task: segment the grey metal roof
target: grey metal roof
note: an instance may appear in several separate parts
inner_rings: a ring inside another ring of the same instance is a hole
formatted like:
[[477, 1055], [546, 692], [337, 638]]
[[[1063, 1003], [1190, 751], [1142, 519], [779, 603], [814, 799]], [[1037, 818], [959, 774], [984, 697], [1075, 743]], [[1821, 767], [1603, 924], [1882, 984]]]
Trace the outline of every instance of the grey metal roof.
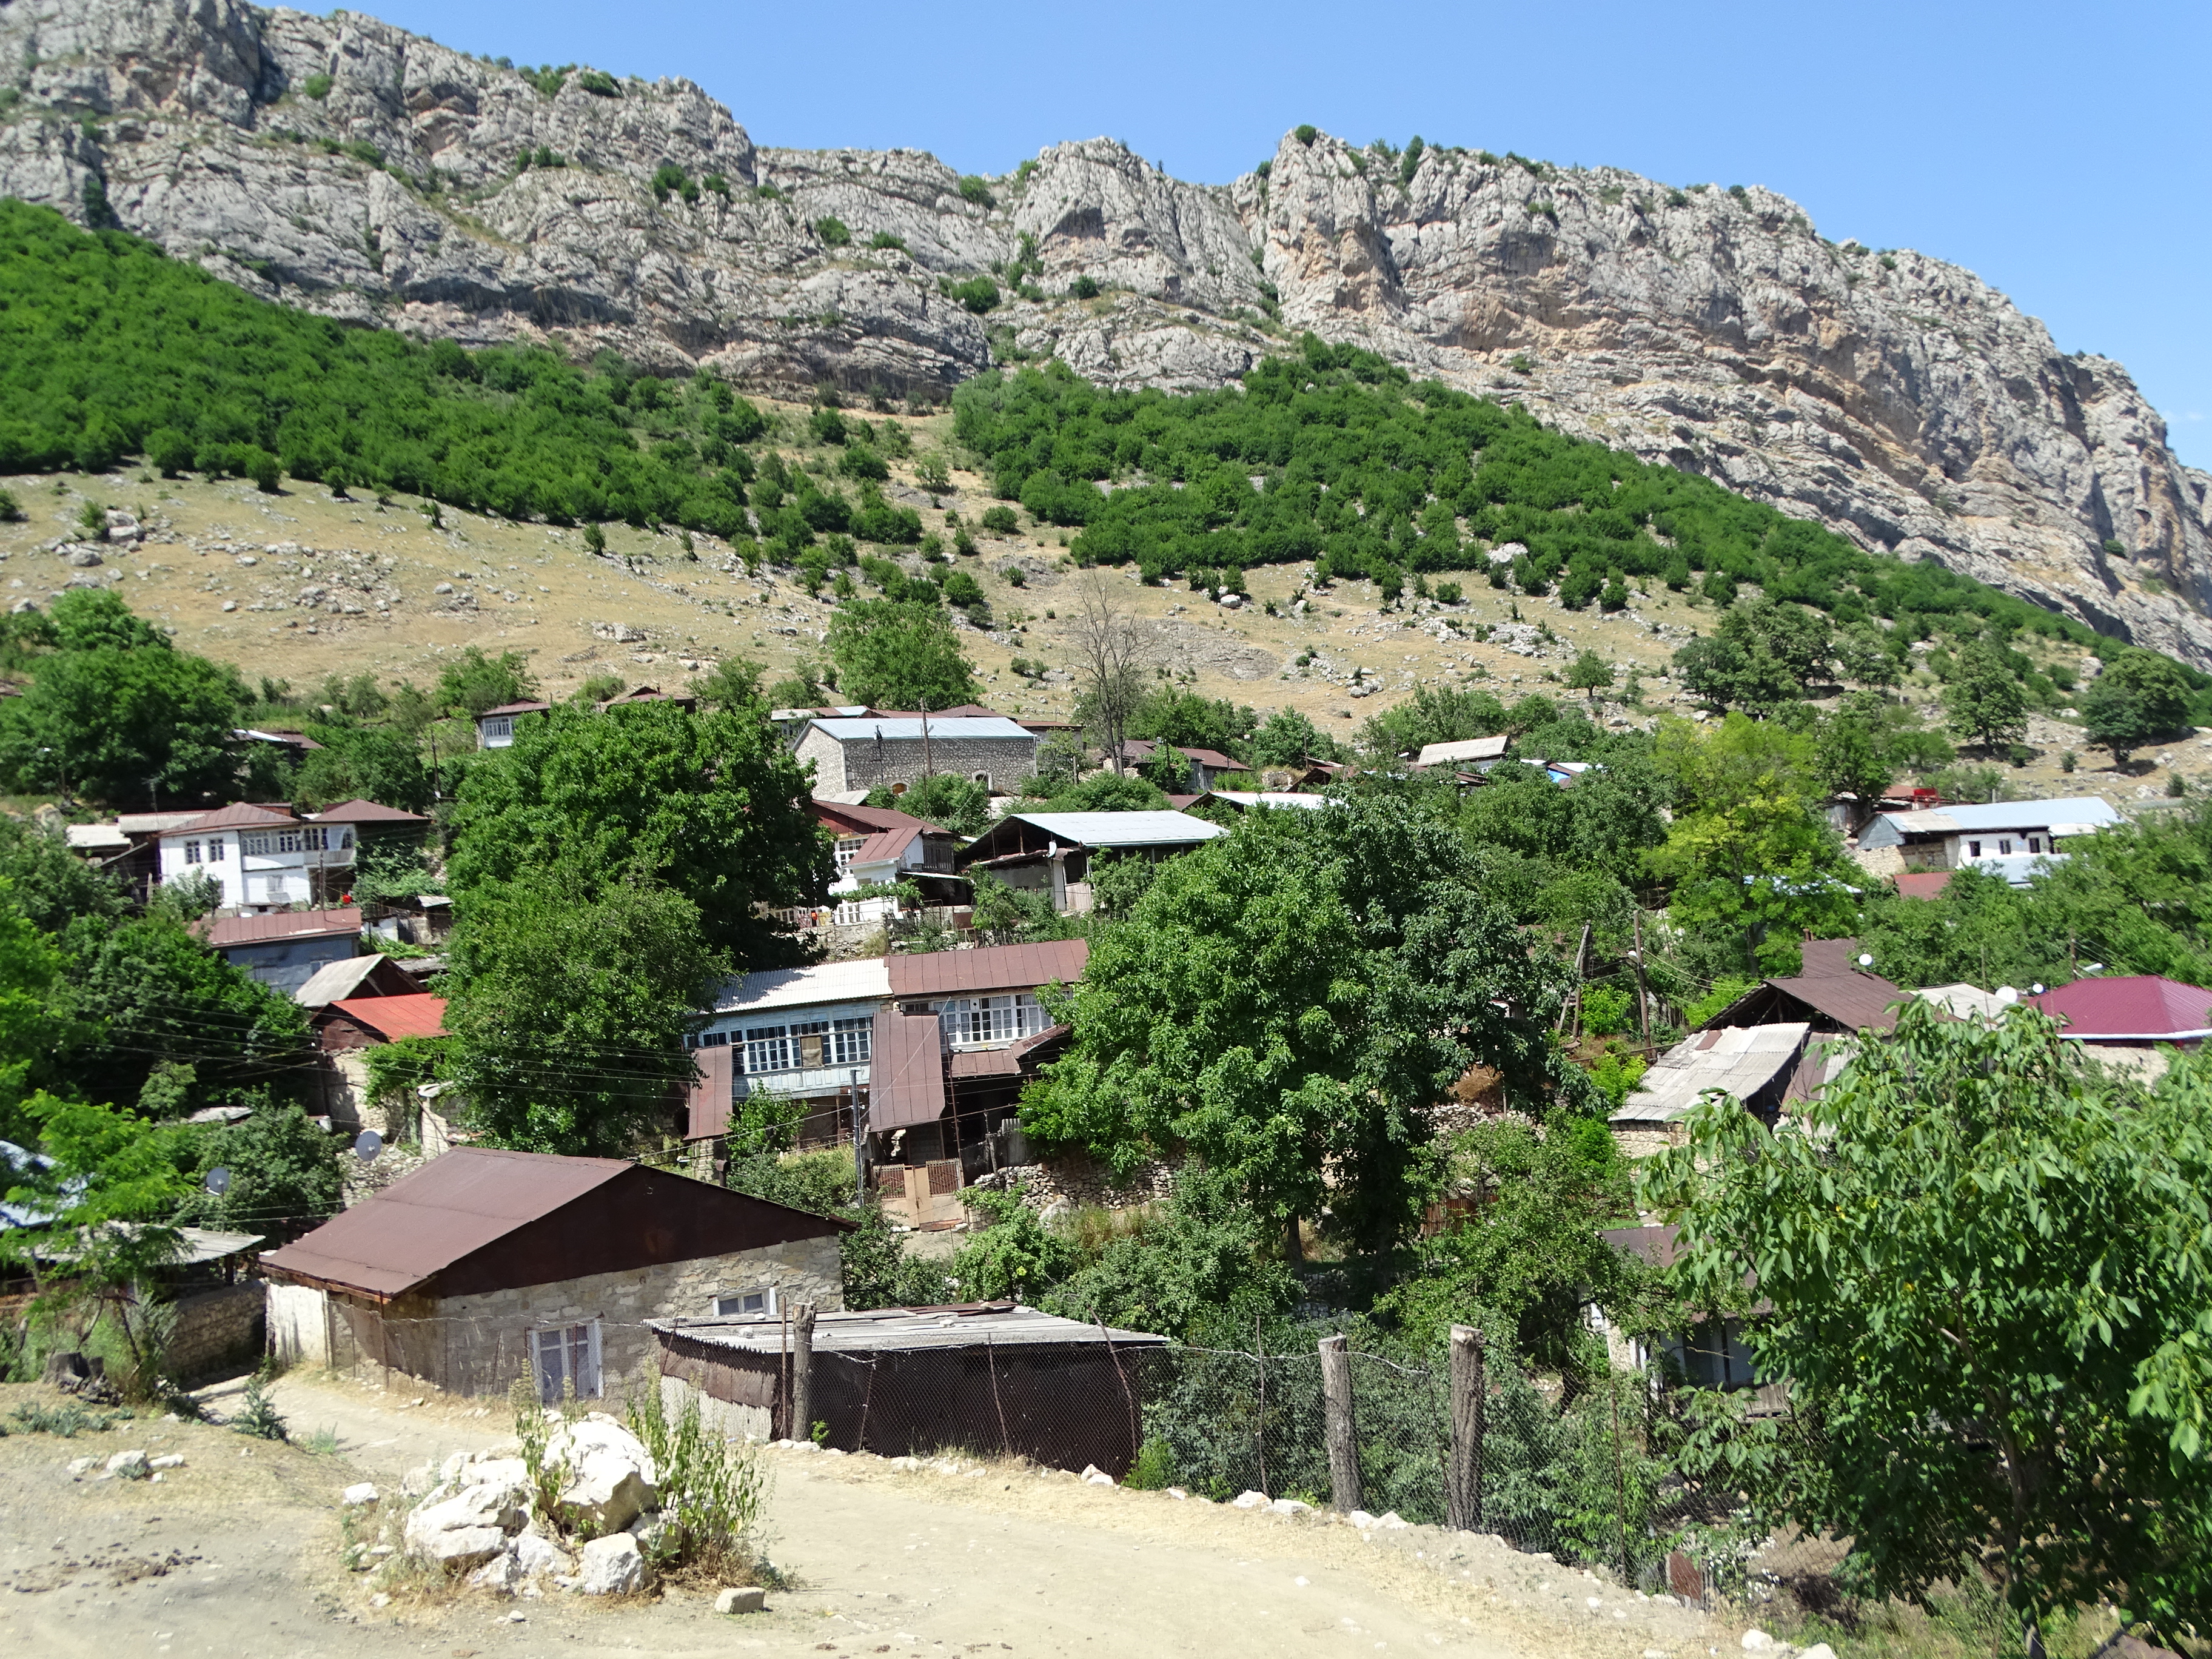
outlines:
[[1416, 764], [1424, 766], [1502, 758], [1510, 743], [1509, 735], [1501, 734], [1453, 742], [1429, 744], [1424, 746], [1417, 757]]
[[1180, 811], [1131, 811], [1033, 812], [1009, 814], [1071, 843], [1097, 848], [1123, 847], [1193, 844], [1228, 833], [1218, 826]]
[[2096, 796], [2054, 799], [1952, 805], [1916, 811], [1881, 813], [1860, 836], [1860, 846], [1869, 848], [1896, 845], [1911, 836], [2014, 832], [2085, 833], [2121, 823], [2121, 815], [2111, 804]]
[[[815, 719], [811, 725], [839, 742], [869, 741], [879, 735], [887, 740], [921, 740], [925, 725], [921, 718], [874, 717]], [[965, 740], [1000, 738], [1036, 744], [1036, 736], [1012, 720], [1001, 716], [984, 718], [956, 716], [927, 720], [927, 735], [933, 740]]]
[[[817, 1316], [812, 1345], [816, 1353], [861, 1353], [991, 1346], [1000, 1346], [1110, 1342], [1116, 1346], [1164, 1346], [1170, 1340], [1162, 1335], [1113, 1328], [1054, 1316], [1024, 1305], [1000, 1303], [957, 1306], [822, 1313]], [[777, 1356], [788, 1349], [788, 1326], [781, 1318], [647, 1320], [653, 1329], [706, 1344], [756, 1355]]]
[[1679, 1043], [1650, 1069], [1641, 1085], [1610, 1117], [1612, 1123], [1665, 1123], [1680, 1118], [1706, 1091], [1719, 1090], [1741, 1100], [1756, 1094], [1778, 1074], [1794, 1066], [1810, 1033], [1809, 1023], [1791, 1023], [1748, 1027], [1735, 1027], [1695, 1034]]
[[885, 957], [870, 957], [790, 969], [760, 970], [725, 982], [715, 994], [712, 1010], [720, 1014], [752, 1015], [780, 1009], [842, 1002], [878, 1001], [890, 994], [890, 977]]

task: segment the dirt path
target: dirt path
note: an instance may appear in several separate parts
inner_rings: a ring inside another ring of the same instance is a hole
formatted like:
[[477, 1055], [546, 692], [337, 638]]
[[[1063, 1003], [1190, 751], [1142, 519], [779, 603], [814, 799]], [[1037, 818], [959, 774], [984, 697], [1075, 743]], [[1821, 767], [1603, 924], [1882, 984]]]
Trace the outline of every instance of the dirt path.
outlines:
[[[343, 1382], [287, 1378], [273, 1393], [300, 1439], [330, 1427], [337, 1452], [246, 1441], [216, 1425], [135, 1420], [71, 1439], [16, 1433], [0, 1441], [0, 1648], [62, 1656], [219, 1655], [223, 1659], [624, 1653], [696, 1654], [1345, 1655], [1413, 1651], [1487, 1659], [1563, 1654], [1698, 1659], [1734, 1635], [1668, 1602], [1647, 1601], [1549, 1563], [1421, 1528], [1379, 1537], [1346, 1526], [1084, 1486], [1067, 1474], [974, 1464], [898, 1470], [879, 1459], [777, 1454], [769, 1551], [792, 1583], [761, 1616], [718, 1619], [705, 1595], [679, 1591], [623, 1606], [562, 1597], [514, 1603], [470, 1594], [435, 1607], [371, 1608], [363, 1582], [339, 1567], [339, 1492], [362, 1477], [389, 1486], [412, 1462], [503, 1438], [504, 1413]], [[71, 1477], [68, 1462], [131, 1448], [185, 1456], [160, 1483]], [[0, 1389], [0, 1413], [42, 1390]]]

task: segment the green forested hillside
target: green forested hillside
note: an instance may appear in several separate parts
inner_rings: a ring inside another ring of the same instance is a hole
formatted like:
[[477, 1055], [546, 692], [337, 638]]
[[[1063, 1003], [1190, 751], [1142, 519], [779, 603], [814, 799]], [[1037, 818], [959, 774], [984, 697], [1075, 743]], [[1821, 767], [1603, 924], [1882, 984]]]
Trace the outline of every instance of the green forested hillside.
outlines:
[[[1321, 576], [1374, 577], [1390, 592], [1409, 574], [1474, 569], [1534, 594], [1556, 589], [1569, 607], [1626, 605], [1627, 577], [1654, 578], [1729, 604], [1739, 582], [1833, 613], [1837, 619], [1952, 617], [2093, 644], [2090, 629], [1940, 568], [1870, 555], [1838, 536], [1696, 477], [1547, 429], [1525, 411], [1411, 378], [1376, 356], [1307, 337], [1299, 356], [1267, 361], [1247, 374], [1241, 390], [1195, 395], [1103, 392], [1060, 367], [971, 380], [955, 395], [960, 438], [988, 459], [998, 492], [1045, 520], [1081, 528], [1073, 550], [1087, 562], [1138, 564], [1149, 577], [1315, 559]], [[1508, 565], [1492, 565], [1480, 544], [1525, 547]], [[1103, 495], [1095, 484], [1109, 478], [1124, 486]]]

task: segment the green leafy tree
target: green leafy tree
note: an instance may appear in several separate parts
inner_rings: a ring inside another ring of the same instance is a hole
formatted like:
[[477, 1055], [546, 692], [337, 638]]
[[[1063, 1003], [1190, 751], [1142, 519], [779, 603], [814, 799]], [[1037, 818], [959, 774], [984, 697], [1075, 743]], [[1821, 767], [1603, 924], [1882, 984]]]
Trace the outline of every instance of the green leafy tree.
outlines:
[[1325, 812], [1249, 813], [1224, 836], [1159, 867], [1129, 915], [1097, 939], [1082, 982], [1072, 992], [1073, 1048], [1022, 1101], [1024, 1124], [1045, 1140], [1082, 1143], [1122, 1170], [1149, 1157], [1187, 1152], [1237, 1183], [1270, 1226], [1326, 1212], [1329, 1231], [1365, 1245], [1391, 1241], [1412, 1224], [1428, 1171], [1427, 1115], [1445, 1089], [1478, 1060], [1497, 1066], [1522, 1091], [1553, 1081], [1547, 1026], [1565, 991], [1562, 971], [1525, 950], [1508, 918], [1481, 896], [1472, 863], [1456, 837], [1382, 803], [1359, 801]]
[[756, 906], [782, 907], [821, 902], [835, 862], [808, 810], [805, 778], [759, 704], [690, 713], [665, 702], [604, 711], [564, 705], [518, 726], [513, 745], [467, 775], [456, 801], [447, 871], [452, 892], [465, 908], [477, 895], [531, 885], [557, 866], [592, 899], [642, 878], [665, 884], [699, 909], [709, 946], [746, 969], [781, 962], [789, 945], [755, 915]]
[[1301, 767], [1310, 759], [1334, 760], [1341, 757], [1341, 746], [1324, 736], [1305, 714], [1285, 706], [1274, 711], [1252, 732], [1249, 744], [1249, 759], [1257, 767]]
[[1136, 706], [1128, 725], [1129, 736], [1180, 746], [1209, 748], [1236, 757], [1244, 749], [1243, 738], [1254, 724], [1253, 710], [1238, 708], [1224, 699], [1209, 699], [1181, 687], [1158, 686]]
[[828, 641], [843, 695], [861, 704], [894, 709], [942, 708], [979, 701], [982, 693], [942, 605], [914, 600], [863, 599], [841, 605], [831, 621]]
[[1045, 808], [1057, 811], [1103, 811], [1164, 810], [1169, 805], [1166, 793], [1157, 786], [1137, 775], [1108, 773], [1097, 774], [1051, 796]]
[[2026, 736], [2027, 695], [2013, 669], [1997, 647], [1978, 639], [1961, 646], [1942, 699], [1950, 727], [1961, 736], [1976, 738], [1987, 751]]
[[580, 876], [571, 862], [465, 900], [452, 938], [446, 1026], [453, 1041], [442, 1072], [460, 1090], [468, 1123], [501, 1146], [573, 1155], [623, 1155], [670, 1123], [696, 1067], [683, 1041], [715, 986], [729, 975], [730, 960], [710, 945], [699, 905], [642, 876], [610, 883]]
[[2089, 741], [2111, 749], [2117, 764], [2124, 766], [2134, 750], [2183, 733], [2188, 726], [2190, 688], [2182, 670], [2170, 659], [2141, 649], [2123, 651], [2094, 682], [2081, 701], [2083, 721]]
[[893, 808], [963, 836], [979, 836], [993, 821], [989, 791], [984, 785], [957, 775], [939, 773], [926, 776], [896, 795], [886, 786], [870, 793], [866, 804], [872, 806]]
[[[174, 1215], [179, 1224], [258, 1233], [281, 1243], [311, 1230], [342, 1208], [343, 1182], [337, 1143], [295, 1105], [266, 1103], [239, 1122], [198, 1133], [187, 1145], [185, 1171], [196, 1183]], [[219, 1196], [205, 1189], [204, 1176], [218, 1166], [229, 1173], [228, 1189]]]
[[1565, 683], [1570, 690], [1582, 690], [1587, 694], [1593, 709], [1596, 707], [1598, 691], [1612, 688], [1615, 679], [1615, 671], [1613, 664], [1593, 650], [1585, 649], [1580, 652], [1570, 667]]
[[1429, 744], [1461, 741], [1516, 730], [1504, 704], [1492, 694], [1478, 690], [1422, 687], [1409, 699], [1370, 719], [1360, 730], [1360, 746], [1379, 758], [1412, 757]]
[[1747, 605], [1731, 605], [1723, 613], [1714, 635], [1694, 639], [1675, 653], [1676, 672], [1682, 683], [1717, 709], [1739, 708], [1761, 714], [1784, 703], [1804, 698], [1808, 684], [1826, 678], [1833, 652], [1832, 629], [1825, 616], [1768, 597]]
[[434, 696], [439, 708], [472, 718], [490, 708], [507, 703], [537, 699], [538, 687], [521, 653], [509, 651], [492, 657], [473, 644], [443, 669]]
[[1822, 792], [1814, 775], [1808, 741], [1770, 723], [1732, 713], [1717, 729], [1702, 734], [1686, 722], [1669, 721], [1657, 745], [1661, 765], [1674, 778], [1677, 803], [1665, 842], [1645, 855], [1651, 873], [1671, 884], [1670, 918], [1679, 928], [1708, 936], [1731, 968], [1795, 972], [1799, 939], [1849, 933], [1856, 911], [1851, 890], [1863, 878], [1820, 812]]
[[1917, 1596], [1973, 1561], [2030, 1626], [2061, 1608], [2108, 1601], [2170, 1632], [2212, 1622], [2212, 1358], [2204, 1313], [2212, 1304], [2210, 1084], [2192, 1062], [2153, 1096], [2087, 1066], [2049, 1019], [2018, 1008], [1997, 1024], [1948, 1022], [1918, 1003], [1906, 1006], [1890, 1042], [1862, 1046], [1847, 1071], [1777, 1131], [1717, 1097], [1695, 1109], [1687, 1144], [1650, 1164], [1646, 1200], [1680, 1224], [1685, 1292], [1706, 1307], [1740, 1298], [1747, 1282], [1773, 1310], [1747, 1329], [1763, 1372], [1789, 1378], [1797, 1417], [1819, 1431], [1738, 1440], [1729, 1484], [1753, 1491], [1763, 1521], [1850, 1538], [1874, 1593]]
[[1179, 748], [1163, 743], [1156, 745], [1138, 767], [1138, 776], [1165, 794], [1189, 794], [1194, 788], [1193, 764]]
[[310, 724], [307, 734], [322, 747], [307, 753], [294, 777], [295, 799], [305, 808], [318, 809], [347, 799], [364, 799], [404, 811], [426, 813], [434, 801], [431, 779], [412, 733], [394, 726]]
[[1273, 1320], [1288, 1310], [1299, 1297], [1298, 1283], [1261, 1235], [1260, 1218], [1245, 1205], [1241, 1187], [1199, 1164], [1189, 1164], [1178, 1173], [1169, 1201], [1152, 1224], [1133, 1236], [1116, 1240], [1053, 1288], [1040, 1303], [1049, 1311], [1091, 1322], [1166, 1334], [1185, 1342], [1232, 1346], [1249, 1341], [1255, 1319]]

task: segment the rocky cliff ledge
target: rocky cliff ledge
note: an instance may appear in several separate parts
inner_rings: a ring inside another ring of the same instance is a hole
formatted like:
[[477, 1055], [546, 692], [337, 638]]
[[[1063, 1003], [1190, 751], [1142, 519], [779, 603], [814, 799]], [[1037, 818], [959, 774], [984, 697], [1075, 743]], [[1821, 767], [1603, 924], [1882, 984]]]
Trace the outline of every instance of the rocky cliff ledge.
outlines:
[[[725, 109], [690, 82], [525, 73], [460, 54], [365, 17], [255, 10], [234, 0], [14, 0], [0, 4], [0, 58], [16, 83], [0, 95], [0, 191], [128, 228], [265, 297], [350, 319], [474, 342], [544, 337], [784, 391], [830, 382], [858, 393], [933, 398], [995, 361], [1055, 357], [1101, 384], [1217, 387], [1304, 330], [1367, 344], [1418, 374], [1524, 403], [1562, 428], [1711, 476], [1905, 558], [1923, 556], [2212, 668], [2212, 477], [2173, 459], [2160, 421], [2117, 362], [2058, 353], [2046, 330], [1969, 272], [1919, 254], [1827, 243], [1797, 205], [1765, 189], [1673, 188], [1633, 175], [1433, 148], [1408, 161], [1321, 136], [1286, 135], [1268, 166], [1223, 188], [1182, 183], [1109, 139], [1052, 146], [1012, 175], [968, 183], [925, 153], [761, 149]], [[994, 272], [1002, 301], [978, 313], [945, 289]]]

